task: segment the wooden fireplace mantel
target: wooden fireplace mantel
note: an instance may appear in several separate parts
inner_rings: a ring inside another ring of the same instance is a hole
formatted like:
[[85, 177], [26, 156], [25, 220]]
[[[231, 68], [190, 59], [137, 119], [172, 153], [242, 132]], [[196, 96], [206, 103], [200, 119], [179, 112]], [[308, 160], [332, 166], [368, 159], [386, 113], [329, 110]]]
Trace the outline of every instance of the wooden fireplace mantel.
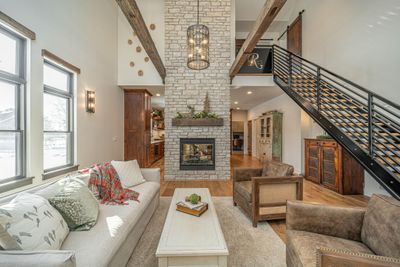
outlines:
[[224, 121], [223, 118], [211, 119], [206, 119], [208, 118], [202, 119], [198, 119], [184, 118], [180, 119], [176, 118], [173, 118], [172, 121], [172, 126], [222, 126], [224, 125]]

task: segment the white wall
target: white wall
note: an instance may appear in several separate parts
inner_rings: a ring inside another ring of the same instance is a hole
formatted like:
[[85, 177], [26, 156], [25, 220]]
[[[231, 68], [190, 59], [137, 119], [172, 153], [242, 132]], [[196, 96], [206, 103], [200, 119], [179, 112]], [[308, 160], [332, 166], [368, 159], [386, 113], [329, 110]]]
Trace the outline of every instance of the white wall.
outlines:
[[248, 128], [247, 111], [245, 110], [233, 110], [232, 113], [232, 121], [238, 121], [243, 122], [244, 126], [244, 141], [243, 150], [243, 154], [248, 154]]
[[[137, 36], [133, 34], [133, 30], [122, 11], [118, 10], [118, 85], [162, 85], [162, 79], [150, 59], [147, 63], [144, 59], [148, 56]], [[136, 0], [137, 3], [145, 22], [148, 27], [152, 24], [156, 26], [155, 30], [148, 29], [162, 60], [165, 64], [164, 58], [165, 36], [165, 24], [164, 20], [165, 16], [164, 7], [164, 0]], [[142, 51], [138, 53], [135, 48], [138, 46], [142, 47]], [[138, 70], [142, 70], [145, 75], [141, 76], [138, 75]], [[129, 66], [131, 61], [135, 63], [134, 67]], [[133, 44], [129, 45], [127, 40], [132, 40]]]
[[[102, 0], [75, 0], [63, 1], [41, 0], [1, 0], [0, 5], [0, 10], [18, 21], [35, 32], [38, 39], [31, 43], [31, 52], [29, 58], [31, 62], [28, 80], [28, 126], [27, 130], [28, 142], [28, 176], [35, 176], [34, 183], [40, 183], [43, 170], [43, 115], [43, 59], [41, 55], [41, 50], [46, 49], [81, 69], [82, 74], [78, 75], [76, 96], [77, 100], [76, 110], [77, 156], [76, 160], [81, 168], [86, 167], [93, 163], [123, 158], [123, 93], [117, 86], [117, 6], [114, 1]], [[96, 94], [96, 114], [86, 114], [84, 93], [86, 89], [94, 90]]]
[[[290, 97], [284, 94], [248, 110], [248, 120], [253, 120], [260, 116], [265, 112], [276, 110], [283, 113], [283, 162], [293, 165], [295, 169], [295, 172], [300, 173], [302, 168], [302, 155], [301, 153], [302, 149], [301, 128], [301, 109]], [[253, 127], [253, 150], [256, 148], [255, 138], [256, 132], [254, 126]], [[254, 150], [252, 154], [255, 155]]]
[[[323, 0], [319, 1], [307, 0], [289, 0], [297, 5], [293, 10], [291, 21], [297, 16], [300, 10], [305, 9], [303, 16], [303, 57], [329, 69], [397, 103], [400, 101], [400, 92], [398, 88], [398, 72], [400, 68], [400, 36], [399, 32], [400, 24], [400, 4], [398, 0], [354, 0], [350, 1], [342, 0]], [[371, 176], [366, 173], [365, 184], [365, 194], [370, 195], [375, 192], [388, 194], [377, 183]]]

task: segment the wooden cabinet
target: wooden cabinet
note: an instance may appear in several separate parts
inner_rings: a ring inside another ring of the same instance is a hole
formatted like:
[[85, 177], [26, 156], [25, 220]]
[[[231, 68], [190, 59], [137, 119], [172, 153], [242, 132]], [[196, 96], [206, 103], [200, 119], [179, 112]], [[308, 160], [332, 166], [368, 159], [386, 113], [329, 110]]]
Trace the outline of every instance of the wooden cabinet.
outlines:
[[256, 142], [257, 146], [256, 150], [257, 154], [257, 158], [262, 161], [272, 160], [277, 161], [282, 161], [282, 120], [283, 114], [277, 111], [273, 111], [264, 114], [255, 120], [256, 126]]
[[151, 95], [147, 90], [124, 89], [124, 156], [125, 160], [132, 160], [136, 159], [141, 167], [147, 167], [151, 164], [149, 158], [150, 153], [149, 153], [151, 138], [151, 114], [152, 110], [151, 105]]
[[153, 143], [150, 145], [149, 160], [150, 164], [154, 163], [155, 162], [164, 157], [164, 141], [160, 142]]
[[363, 194], [364, 182], [364, 169], [353, 157], [334, 140], [305, 139], [305, 178], [337, 192], [343, 194]]

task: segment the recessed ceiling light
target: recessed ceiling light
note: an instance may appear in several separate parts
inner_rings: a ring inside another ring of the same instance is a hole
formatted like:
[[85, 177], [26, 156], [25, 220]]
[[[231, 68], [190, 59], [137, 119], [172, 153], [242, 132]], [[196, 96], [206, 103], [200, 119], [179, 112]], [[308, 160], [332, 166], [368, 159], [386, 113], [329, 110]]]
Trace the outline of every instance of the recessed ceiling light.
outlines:
[[248, 95], [252, 94], [252, 91], [248, 91], [247, 94], [250, 94]]
[[240, 110], [240, 108], [238, 107], [235, 109]]
[[162, 95], [158, 93], [157, 92], [156, 96], [159, 97]]
[[234, 104], [238, 104], [238, 101], [235, 101]]

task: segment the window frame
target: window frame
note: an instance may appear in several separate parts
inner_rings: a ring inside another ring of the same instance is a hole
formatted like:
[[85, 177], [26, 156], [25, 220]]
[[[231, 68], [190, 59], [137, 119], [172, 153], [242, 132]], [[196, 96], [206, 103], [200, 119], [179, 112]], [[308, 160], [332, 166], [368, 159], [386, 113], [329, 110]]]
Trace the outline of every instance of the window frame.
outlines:
[[16, 143], [15, 147], [16, 159], [16, 176], [0, 179], [0, 186], [1, 186], [10, 182], [20, 180], [26, 178], [26, 157], [27, 159], [26, 151], [26, 128], [27, 124], [26, 117], [27, 119], [26, 112], [27, 103], [26, 94], [26, 88], [27, 82], [26, 78], [27, 72], [27, 40], [23, 37], [9, 29], [7, 27], [0, 23], [0, 33], [5, 35], [15, 40], [16, 40], [16, 74], [0, 70], [0, 81], [10, 84], [15, 85], [15, 129], [11, 130], [0, 130], [0, 133], [9, 133], [20, 134], [16, 136]]
[[[67, 131], [46, 131], [43, 127], [43, 156], [45, 151], [44, 144], [45, 133], [53, 133], [66, 134], [70, 136], [67, 140], [67, 164], [45, 169], [43, 160], [43, 169], [44, 175], [64, 169], [68, 169], [75, 165], [75, 156], [74, 145], [75, 141], [74, 116], [74, 105], [75, 107], [74, 98], [74, 76], [75, 74], [71, 71], [58, 65], [57, 63], [50, 60], [44, 57], [43, 67], [43, 71], [46, 65], [49, 67], [56, 69], [56, 70], [68, 75], [67, 86], [68, 90], [67, 91], [50, 86], [45, 84], [45, 82], [43, 79], [43, 100], [45, 94], [61, 98], [67, 100]], [[44, 116], [44, 110], [43, 113]]]

